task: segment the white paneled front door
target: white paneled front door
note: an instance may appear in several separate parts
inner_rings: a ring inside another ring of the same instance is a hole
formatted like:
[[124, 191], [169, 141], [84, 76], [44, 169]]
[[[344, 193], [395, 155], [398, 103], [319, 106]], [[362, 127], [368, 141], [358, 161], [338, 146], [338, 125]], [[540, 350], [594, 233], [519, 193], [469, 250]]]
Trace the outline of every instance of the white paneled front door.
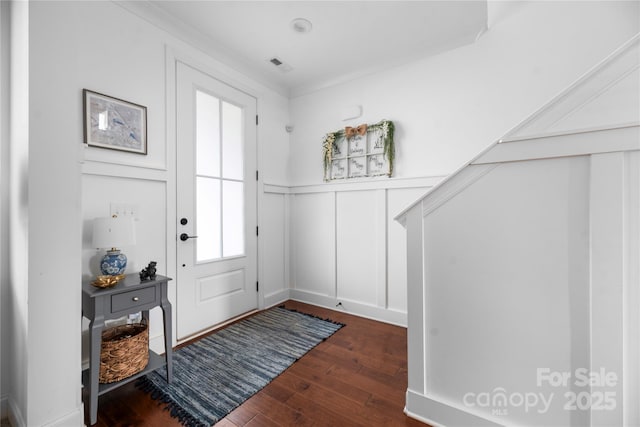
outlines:
[[182, 340], [256, 308], [257, 304], [256, 167], [256, 99], [178, 61], [176, 70], [177, 86], [177, 268], [177, 339]]

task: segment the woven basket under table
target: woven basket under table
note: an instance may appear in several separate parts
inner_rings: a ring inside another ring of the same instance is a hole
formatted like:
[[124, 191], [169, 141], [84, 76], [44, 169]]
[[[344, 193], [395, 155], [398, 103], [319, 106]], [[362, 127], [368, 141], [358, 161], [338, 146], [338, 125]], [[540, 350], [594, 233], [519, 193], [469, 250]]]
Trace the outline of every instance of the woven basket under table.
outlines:
[[102, 334], [102, 342], [101, 347], [99, 381], [101, 383], [112, 383], [129, 377], [141, 371], [147, 366], [149, 358], [148, 333], [148, 324], [140, 323], [142, 324], [130, 324], [117, 326], [104, 331]]

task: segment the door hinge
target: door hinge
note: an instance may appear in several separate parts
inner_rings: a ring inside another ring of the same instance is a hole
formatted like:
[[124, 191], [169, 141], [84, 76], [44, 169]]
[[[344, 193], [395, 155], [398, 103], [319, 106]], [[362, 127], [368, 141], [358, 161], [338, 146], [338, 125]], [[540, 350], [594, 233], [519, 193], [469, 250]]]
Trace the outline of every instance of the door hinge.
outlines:
[[256, 181], [260, 180], [259, 179], [259, 172], [260, 171], [256, 170]]
[[259, 123], [259, 117], [260, 116], [256, 115], [256, 125], [260, 124]]
[[256, 226], [256, 236], [259, 236], [259, 228], [260, 227]]
[[257, 280], [256, 285], [256, 290], [258, 293], [259, 289], [259, 283]]

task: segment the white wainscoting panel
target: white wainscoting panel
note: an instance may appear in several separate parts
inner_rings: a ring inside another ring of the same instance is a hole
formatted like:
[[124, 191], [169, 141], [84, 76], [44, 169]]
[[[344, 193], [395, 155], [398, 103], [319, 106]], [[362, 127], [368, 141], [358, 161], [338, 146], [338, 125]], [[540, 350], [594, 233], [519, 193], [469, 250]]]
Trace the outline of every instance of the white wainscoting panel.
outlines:
[[110, 216], [112, 203], [135, 205], [138, 209], [138, 216], [133, 220], [136, 234], [136, 244], [129, 247], [121, 248], [128, 258], [126, 273], [137, 273], [151, 261], [157, 261], [159, 272], [165, 272], [167, 268], [166, 240], [167, 218], [166, 200], [167, 196], [167, 189], [166, 182], [159, 180], [87, 174], [82, 174], [83, 228], [83, 279], [94, 278], [99, 272], [99, 260], [104, 255], [104, 251], [99, 251], [91, 247], [93, 218]]
[[394, 219], [397, 215], [421, 196], [427, 193], [428, 187], [415, 188], [393, 189], [387, 190], [387, 246], [386, 250], [387, 254], [387, 309], [393, 311], [407, 313], [407, 259], [406, 242], [407, 238], [405, 229]]
[[[630, 237], [625, 231], [625, 195], [630, 184], [626, 181], [625, 158], [629, 153], [605, 153], [591, 156], [590, 202], [591, 238], [591, 268], [590, 287], [591, 299], [590, 304], [591, 326], [591, 371], [596, 372], [604, 366], [608, 372], [614, 373], [620, 380], [606, 390], [623, 397], [623, 382], [627, 382], [623, 373], [623, 342], [625, 330], [624, 319], [625, 308], [623, 297], [626, 288], [625, 265], [627, 260], [625, 256], [626, 244], [625, 240]], [[591, 414], [592, 425], [623, 425], [623, 410], [596, 411], [592, 409]], [[618, 408], [623, 407], [617, 403]]]
[[[111, 212], [111, 203], [128, 204], [137, 205], [138, 215], [135, 220], [136, 244], [130, 247], [121, 248], [128, 258], [126, 274], [137, 273], [151, 261], [157, 261], [158, 273], [165, 274], [174, 269], [173, 264], [174, 260], [169, 260], [167, 243], [168, 237], [167, 182], [162, 179], [164, 175], [155, 172], [149, 174], [150, 178], [145, 178], [135, 173], [125, 176], [104, 175], [105, 170], [100, 167], [95, 167], [87, 161], [81, 180], [83, 220], [82, 264], [83, 268], [83, 279], [90, 279], [99, 274], [99, 262], [105, 252], [92, 248], [92, 226], [94, 218], [109, 216]], [[164, 344], [162, 338], [162, 315], [159, 307], [150, 311], [150, 322], [149, 335], [151, 348], [157, 352], [164, 352]], [[87, 333], [88, 321], [83, 319], [83, 360], [88, 359], [88, 337]], [[126, 175], [135, 168], [113, 166], [118, 172]], [[169, 283], [170, 294], [177, 284], [172, 279]], [[173, 308], [175, 320], [175, 304]]]
[[439, 182], [444, 177], [424, 177], [398, 180], [349, 181], [324, 185], [285, 188], [264, 184], [265, 193], [279, 194], [290, 200], [291, 224], [291, 298], [309, 303], [346, 311], [353, 314], [403, 326], [407, 324], [406, 234], [402, 226], [393, 220], [394, 216], [401, 212], [414, 200]]
[[317, 295], [335, 298], [336, 292], [335, 285], [336, 281], [335, 212], [335, 193], [315, 193], [313, 194], [298, 194], [293, 197], [291, 206], [292, 216], [292, 249], [291, 254], [293, 269], [293, 286], [295, 290]]
[[288, 265], [287, 258], [288, 221], [287, 208], [287, 194], [264, 193], [261, 216], [261, 225], [259, 240], [261, 247], [261, 256], [262, 274], [260, 278], [260, 284], [266, 307], [279, 303], [288, 298], [288, 279], [286, 271]]
[[[640, 391], [640, 373], [637, 362], [640, 352], [640, 288], [640, 151], [604, 153], [597, 149], [594, 154], [548, 159], [501, 163], [435, 209], [423, 209], [424, 200], [405, 213], [408, 245], [409, 306], [408, 311], [409, 376], [407, 410], [412, 416], [446, 425], [469, 425], [465, 417], [481, 417], [484, 421], [472, 424], [585, 426], [638, 425], [640, 417], [637, 401]], [[515, 400], [501, 401], [526, 394], [546, 397], [548, 405], [539, 400], [529, 411]], [[600, 375], [598, 384], [590, 385], [582, 379], [587, 375]], [[490, 401], [481, 401], [482, 392]]]
[[[537, 369], [549, 369], [553, 372], [571, 372], [589, 366], [588, 349], [589, 241], [588, 189], [589, 160], [586, 156], [569, 158], [502, 164], [424, 218], [425, 264], [425, 334], [428, 338], [426, 360], [426, 389], [431, 396], [474, 410], [464, 395], [504, 389], [507, 395], [516, 392], [535, 392], [560, 395], [573, 390], [572, 383], [562, 387], [536, 384]], [[508, 407], [509, 421], [519, 425], [571, 425], [570, 418], [585, 415], [564, 410], [564, 399], [556, 398], [545, 412], [525, 411], [523, 407]]]
[[[385, 211], [385, 205], [379, 206], [376, 195], [377, 191], [353, 191], [337, 193], [337, 207], [336, 211], [337, 223], [336, 241], [337, 253], [337, 300], [355, 301], [373, 306], [378, 305], [378, 295], [385, 292], [386, 275], [384, 261], [379, 259], [377, 252], [378, 247], [384, 248], [384, 243], [386, 232], [386, 223], [379, 224], [378, 210]], [[384, 295], [379, 295], [385, 299]]]
[[640, 186], [640, 151], [627, 153], [625, 168], [625, 176], [626, 184], [625, 204], [628, 209], [625, 218], [624, 233], [627, 250], [625, 257], [625, 284], [622, 297], [624, 322], [623, 351], [623, 408], [624, 426], [640, 425], [640, 375], [640, 327]]

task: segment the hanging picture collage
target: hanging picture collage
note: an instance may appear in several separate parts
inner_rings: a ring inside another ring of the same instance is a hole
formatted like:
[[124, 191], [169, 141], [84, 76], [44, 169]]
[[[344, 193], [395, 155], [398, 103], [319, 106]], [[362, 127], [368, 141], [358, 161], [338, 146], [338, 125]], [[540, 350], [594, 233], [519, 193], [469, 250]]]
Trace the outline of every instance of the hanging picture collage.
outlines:
[[333, 180], [351, 178], [380, 176], [384, 175], [391, 176], [394, 155], [393, 138], [393, 124], [387, 120], [374, 125], [368, 126], [364, 124], [354, 128], [348, 127], [340, 131], [328, 134], [325, 138], [324, 144], [325, 154], [325, 180]]

